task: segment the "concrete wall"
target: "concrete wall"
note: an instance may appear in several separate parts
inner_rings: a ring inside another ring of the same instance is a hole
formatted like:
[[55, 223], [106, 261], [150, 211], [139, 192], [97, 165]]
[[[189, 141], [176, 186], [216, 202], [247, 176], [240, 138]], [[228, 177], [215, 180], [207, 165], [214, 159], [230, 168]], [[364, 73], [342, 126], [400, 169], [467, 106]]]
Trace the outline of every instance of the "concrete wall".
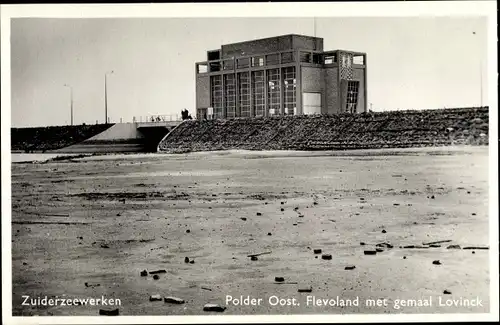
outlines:
[[114, 125], [110, 128], [101, 133], [86, 140], [83, 142], [106, 141], [113, 141], [135, 139], [140, 139], [144, 138], [143, 134], [137, 129], [137, 123], [120, 123]]
[[223, 45], [221, 46], [222, 52], [222, 58], [230, 58], [233, 56], [252, 55], [296, 49], [306, 49], [319, 51], [323, 51], [323, 39], [299, 35], [286, 35], [275, 37], [243, 42]]
[[339, 85], [338, 84], [338, 67], [329, 67], [325, 69], [324, 75], [325, 85], [325, 110], [326, 114], [335, 114], [339, 113], [340, 109]]
[[196, 80], [196, 108], [205, 108], [210, 107], [210, 76], [201, 75], [197, 75]]
[[[324, 69], [320, 68], [310, 67], [301, 67], [301, 87], [298, 88], [303, 92], [297, 95], [302, 97], [302, 93], [307, 92], [321, 93], [321, 107], [322, 105], [321, 113], [325, 115], [326, 109], [324, 91], [325, 93], [324, 84]], [[299, 114], [302, 114], [303, 110], [303, 107], [299, 107]]]
[[318, 51], [323, 51], [323, 39], [298, 35], [293, 35], [292, 40], [292, 45], [293, 49], [306, 49]]
[[353, 74], [354, 80], [360, 81], [359, 82], [359, 88], [358, 99], [357, 112], [359, 113], [367, 111], [367, 108], [365, 104], [365, 82], [364, 69], [356, 68], [354, 68], [354, 72]]

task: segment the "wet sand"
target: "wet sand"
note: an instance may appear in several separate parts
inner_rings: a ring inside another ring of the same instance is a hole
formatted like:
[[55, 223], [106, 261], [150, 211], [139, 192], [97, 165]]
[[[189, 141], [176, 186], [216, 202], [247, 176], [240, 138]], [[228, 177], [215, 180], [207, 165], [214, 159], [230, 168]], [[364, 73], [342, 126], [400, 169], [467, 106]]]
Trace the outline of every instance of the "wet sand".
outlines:
[[[377, 151], [349, 154], [266, 152], [225, 152], [172, 155], [149, 154], [93, 157], [40, 164], [12, 164], [12, 235], [13, 315], [97, 315], [103, 306], [22, 306], [22, 294], [33, 297], [112, 298], [121, 300], [120, 315], [205, 315], [203, 304], [212, 303], [228, 306], [223, 314], [424, 313], [489, 313], [489, 250], [463, 249], [468, 246], [488, 246], [488, 147], [471, 147], [451, 152], [435, 149]], [[307, 296], [322, 298], [360, 299], [360, 306], [307, 306]], [[481, 299], [482, 307], [439, 306], [440, 299]], [[263, 298], [260, 307], [225, 304], [227, 296]], [[432, 297], [433, 306], [392, 307], [397, 299], [427, 299]], [[153, 294], [183, 298], [187, 303], [176, 305], [148, 299]], [[297, 306], [270, 306], [268, 299], [272, 296], [297, 300]], [[394, 246], [374, 255], [364, 255], [364, 250], [376, 250], [376, 244], [386, 242]], [[388, 306], [365, 306], [365, 299], [387, 299]], [[142, 270], [153, 270], [166, 269], [155, 281], [152, 275], [140, 276]], [[331, 254], [332, 260], [323, 260], [313, 249], [321, 249], [323, 254]], [[253, 261], [246, 255], [271, 251]], [[311, 287], [312, 293], [299, 293], [298, 288]], [[284, 276], [285, 284], [275, 283], [275, 276]], [[422, 244], [442, 240], [446, 242], [432, 246]], [[448, 245], [460, 245], [462, 249], [448, 249]], [[196, 262], [185, 264], [185, 256]]]

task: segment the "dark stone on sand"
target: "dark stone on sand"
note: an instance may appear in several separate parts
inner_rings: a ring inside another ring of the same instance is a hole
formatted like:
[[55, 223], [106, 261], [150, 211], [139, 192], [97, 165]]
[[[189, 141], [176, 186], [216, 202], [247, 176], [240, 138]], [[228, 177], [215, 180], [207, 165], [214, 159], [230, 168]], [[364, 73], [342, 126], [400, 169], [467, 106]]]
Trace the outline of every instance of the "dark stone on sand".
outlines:
[[463, 247], [464, 250], [487, 250], [490, 248], [488, 247], [481, 247], [473, 246], [469, 246], [467, 247]]
[[378, 252], [379, 253], [385, 251], [381, 248], [376, 248], [376, 252]]
[[284, 205], [286, 203], [282, 201], [281, 204], [282, 205]]
[[476, 216], [476, 213], [473, 213], [470, 215], [475, 216]]
[[149, 273], [145, 270], [144, 270], [140, 272], [140, 275], [143, 276], [147, 276], [148, 274]]
[[269, 233], [266, 235], [271, 236], [272, 235], [271, 232], [267, 232]]
[[194, 264], [196, 262], [194, 260], [190, 260], [189, 262], [190, 264]]
[[389, 248], [393, 248], [394, 246], [389, 243], [386, 242], [382, 243], [376, 244], [376, 247], [382, 247]]
[[100, 309], [99, 311], [99, 315], [108, 316], [118, 316], [119, 314], [119, 309], [108, 310], [104, 309]]
[[154, 294], [156, 295], [151, 295], [149, 299], [149, 301], [161, 301], [162, 299], [160, 294]]
[[225, 311], [227, 307], [218, 305], [216, 304], [205, 304], [203, 308], [203, 311], [207, 311], [207, 312], [211, 311], [216, 312], [223, 312]]
[[403, 256], [403, 259], [406, 259], [406, 256]]
[[159, 275], [155, 274], [153, 277], [154, 280], [158, 280], [159, 279]]
[[434, 265], [441, 265], [442, 264], [439, 260], [435, 260], [431, 263]]
[[284, 210], [284, 208], [279, 209], [283, 212]]
[[110, 247], [106, 244], [101, 244], [101, 248], [108, 248]]
[[239, 218], [244, 221], [246, 221], [248, 219], [244, 217]]
[[275, 276], [275, 282], [284, 282], [284, 277], [277, 276], [276, 278]]
[[430, 245], [428, 246], [432, 248], [438, 248], [442, 246], [440, 245], [434, 244], [432, 244]]
[[434, 199], [435, 199], [435, 196], [433, 195], [429, 198]]
[[382, 233], [385, 233], [388, 232], [384, 229], [383, 228]]
[[314, 205], [318, 205], [318, 203], [317, 202], [313, 202]]
[[29, 263], [23, 262], [23, 265], [27, 265]]
[[254, 261], [258, 260], [258, 257], [256, 256], [251, 256], [251, 260]]
[[185, 263], [189, 263], [189, 261], [190, 261], [188, 257], [185, 257], [184, 260]]
[[154, 274], [167, 273], [167, 271], [163, 269], [159, 270], [153, 271], [151, 271], [148, 273], [152, 275]]
[[262, 216], [262, 213], [258, 212], [255, 214], [258, 216]]
[[186, 233], [190, 233], [190, 230], [188, 229], [187, 228]]
[[322, 253], [322, 249], [315, 249], [313, 250], [314, 254], [321, 254]]
[[366, 243], [362, 242], [360, 242], [361, 247], [362, 246], [366, 245]]
[[401, 204], [397, 203], [393, 203], [394, 206], [399, 206]]
[[443, 294], [451, 294], [451, 292], [447, 290], [445, 290], [444, 289]]
[[169, 296], [170, 297], [165, 297], [164, 300], [165, 303], [182, 304], [186, 303], [185, 302], [183, 299], [175, 297]]
[[330, 260], [332, 259], [332, 255], [330, 254], [323, 254], [322, 257], [323, 260]]
[[309, 288], [299, 288], [298, 291], [300, 293], [304, 293], [302, 292], [308, 293], [312, 292], [312, 287], [307, 287]]
[[297, 223], [294, 223], [293, 226], [297, 226]]
[[355, 269], [355, 266], [347, 266], [346, 265], [345, 270], [351, 270]]
[[377, 251], [375, 250], [365, 250], [364, 253], [364, 255], [376, 255]]

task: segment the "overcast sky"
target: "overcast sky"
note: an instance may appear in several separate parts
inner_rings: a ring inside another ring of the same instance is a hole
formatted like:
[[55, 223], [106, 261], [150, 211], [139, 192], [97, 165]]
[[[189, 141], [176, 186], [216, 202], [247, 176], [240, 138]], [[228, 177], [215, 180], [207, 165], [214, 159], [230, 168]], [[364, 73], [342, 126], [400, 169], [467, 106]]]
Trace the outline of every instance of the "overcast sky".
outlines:
[[[221, 44], [294, 33], [314, 36], [314, 18], [115, 18], [90, 19], [16, 18], [11, 20], [11, 111], [13, 127], [69, 124], [70, 118], [70, 91], [64, 84], [72, 85], [74, 94], [74, 120], [76, 124], [104, 122], [104, 75], [106, 71], [115, 70], [108, 78], [108, 114], [113, 122], [132, 121], [133, 116], [156, 114], [177, 114], [184, 108], [195, 113], [195, 62], [206, 60], [206, 51], [219, 48]], [[375, 111], [406, 109], [479, 106], [481, 66], [483, 70], [483, 98], [486, 106], [487, 22], [485, 18], [452, 18], [448, 17], [428, 18], [335, 18], [316, 18], [316, 36], [324, 38], [324, 50], [345, 49], [367, 53], [368, 85], [368, 101]]]

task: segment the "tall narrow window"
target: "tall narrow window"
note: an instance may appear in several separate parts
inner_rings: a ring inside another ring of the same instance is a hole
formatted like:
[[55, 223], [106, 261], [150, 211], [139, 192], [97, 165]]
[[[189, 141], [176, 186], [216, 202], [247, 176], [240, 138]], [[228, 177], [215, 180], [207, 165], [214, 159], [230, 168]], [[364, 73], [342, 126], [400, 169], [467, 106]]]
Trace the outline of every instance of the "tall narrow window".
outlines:
[[240, 117], [250, 117], [250, 83], [249, 72], [243, 72], [238, 75], [239, 104], [240, 110]]
[[223, 113], [222, 100], [222, 77], [223, 76], [220, 75], [216, 76], [211, 76], [211, 105], [213, 108], [213, 112], [214, 118], [222, 118], [224, 117]]
[[268, 103], [269, 115], [280, 115], [280, 92], [281, 86], [279, 69], [271, 69], [267, 71], [268, 93]]
[[292, 115], [296, 114], [296, 78], [295, 67], [287, 67], [282, 69], [283, 75], [283, 90], [284, 108], [285, 114]]
[[348, 81], [347, 90], [347, 95], [346, 106], [345, 111], [349, 113], [356, 113], [357, 111], [358, 96], [359, 86], [359, 81]]
[[252, 93], [253, 99], [253, 105], [255, 116], [263, 116], [265, 109], [265, 98], [264, 96], [265, 92], [265, 88], [264, 71], [256, 71], [252, 73], [252, 83], [253, 95]]
[[236, 94], [235, 75], [233, 74], [227, 74], [225, 75], [224, 76], [224, 93], [225, 99], [226, 117], [228, 118], [232, 118], [236, 117]]

